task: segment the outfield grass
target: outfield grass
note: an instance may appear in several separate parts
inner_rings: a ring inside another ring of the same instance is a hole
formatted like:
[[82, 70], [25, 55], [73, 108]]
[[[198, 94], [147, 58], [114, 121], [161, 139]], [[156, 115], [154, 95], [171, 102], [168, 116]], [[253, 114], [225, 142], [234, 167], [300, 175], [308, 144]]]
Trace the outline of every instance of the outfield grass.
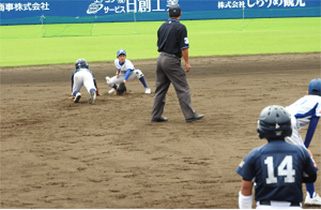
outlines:
[[[39, 25], [0, 26], [0, 48], [1, 67], [10, 66], [21, 66], [51, 64], [72, 63], [79, 58], [85, 58], [88, 62], [99, 61], [111, 61], [115, 59], [115, 54], [118, 49], [125, 48], [128, 54], [128, 59], [134, 60], [141, 59], [154, 59], [158, 56], [156, 44], [157, 39], [156, 32], [163, 21], [158, 22], [116, 23], [81, 24], [67, 25], [66, 24], [48, 25], [44, 27], [46, 31], [45, 35], [52, 34], [58, 30], [64, 30], [67, 35], [78, 30], [80, 34], [88, 31], [92, 28], [92, 36], [68, 36], [45, 38], [42, 37], [43, 27]], [[289, 53], [321, 52], [321, 17], [313, 18], [280, 18], [258, 19], [241, 19], [189, 21], [180, 21], [187, 26], [190, 45], [190, 57], [203, 56], [240, 55], [256, 54]]]

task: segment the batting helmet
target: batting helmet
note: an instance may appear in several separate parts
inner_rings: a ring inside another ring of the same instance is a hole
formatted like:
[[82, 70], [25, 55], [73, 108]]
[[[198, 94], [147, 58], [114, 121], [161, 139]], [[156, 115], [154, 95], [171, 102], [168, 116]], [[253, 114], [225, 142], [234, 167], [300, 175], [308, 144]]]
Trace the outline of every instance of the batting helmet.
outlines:
[[75, 63], [75, 65], [76, 69], [81, 68], [88, 68], [89, 66], [86, 60], [82, 58], [80, 59], [78, 59]]
[[263, 109], [260, 115], [257, 128], [258, 134], [260, 139], [265, 138], [269, 140], [277, 139], [281, 140], [288, 136], [291, 136], [292, 134], [291, 118], [289, 113], [284, 109], [284, 107], [277, 105], [272, 105]]
[[121, 55], [122, 54], [126, 55], [126, 51], [123, 49], [121, 49], [117, 51], [117, 57]]
[[320, 78], [316, 78], [316, 79], [311, 80], [309, 84], [309, 86], [308, 93], [312, 95], [317, 95], [321, 96], [321, 80]]

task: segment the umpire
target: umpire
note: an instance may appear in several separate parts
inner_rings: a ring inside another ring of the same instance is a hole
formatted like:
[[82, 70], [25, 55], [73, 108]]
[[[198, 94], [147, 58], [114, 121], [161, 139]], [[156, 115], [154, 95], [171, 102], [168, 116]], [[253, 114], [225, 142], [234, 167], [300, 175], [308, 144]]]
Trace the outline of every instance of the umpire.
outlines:
[[164, 122], [169, 120], [167, 118], [162, 116], [164, 110], [166, 99], [166, 94], [171, 83], [173, 84], [183, 113], [187, 123], [190, 122], [202, 119], [205, 115], [197, 115], [195, 111], [192, 108], [191, 104], [190, 89], [186, 79], [186, 74], [181, 65], [181, 57], [185, 59], [186, 72], [190, 71], [191, 67], [189, 60], [188, 52], [189, 44], [187, 36], [187, 30], [185, 26], [178, 21], [182, 15], [180, 5], [171, 5], [169, 8], [169, 18], [166, 22], [162, 24], [157, 33], [158, 39], [157, 43], [159, 55], [157, 60], [156, 73], [156, 88], [154, 96], [154, 102], [151, 119], [152, 122]]

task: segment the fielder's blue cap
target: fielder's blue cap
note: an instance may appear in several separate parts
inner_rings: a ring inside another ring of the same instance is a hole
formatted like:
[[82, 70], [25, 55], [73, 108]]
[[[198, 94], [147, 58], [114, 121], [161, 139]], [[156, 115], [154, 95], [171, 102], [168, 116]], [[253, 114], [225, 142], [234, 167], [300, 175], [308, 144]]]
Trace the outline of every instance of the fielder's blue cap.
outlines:
[[121, 49], [117, 51], [117, 57], [122, 54], [126, 55], [126, 51], [123, 49]]
[[316, 79], [311, 80], [309, 84], [309, 88], [308, 90], [309, 94], [318, 95], [320, 95], [321, 97], [321, 80], [320, 78], [316, 78]]

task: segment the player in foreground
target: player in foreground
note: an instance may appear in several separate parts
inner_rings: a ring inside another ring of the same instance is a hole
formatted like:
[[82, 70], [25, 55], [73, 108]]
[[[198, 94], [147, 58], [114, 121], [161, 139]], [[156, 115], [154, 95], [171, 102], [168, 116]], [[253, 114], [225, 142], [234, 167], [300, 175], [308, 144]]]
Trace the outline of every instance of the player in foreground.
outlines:
[[89, 104], [93, 104], [95, 100], [97, 95], [100, 96], [99, 90], [95, 79], [92, 72], [88, 69], [89, 66], [86, 60], [81, 58], [76, 61], [75, 64], [76, 69], [73, 73], [71, 77], [71, 85], [72, 97], [69, 98], [75, 102], [73, 103], [79, 103], [81, 96], [81, 95], [80, 91], [82, 86], [84, 86], [90, 94]]
[[[145, 79], [144, 75], [141, 70], [137, 69], [134, 68], [134, 66], [131, 61], [126, 59], [126, 51], [122, 49], [121, 49], [117, 51], [117, 59], [115, 59], [114, 63], [117, 69], [116, 74], [115, 76], [111, 78], [107, 76], [106, 79], [107, 84], [111, 87], [113, 88], [107, 92], [110, 94], [118, 90], [119, 88], [116, 83], [122, 83], [125, 88], [125, 83], [129, 80], [134, 80], [132, 79], [138, 78], [143, 85], [144, 86], [145, 94], [151, 94], [151, 90], [148, 86]], [[125, 89], [122, 89], [122, 91], [126, 91], [126, 87]], [[119, 94], [123, 92], [118, 92]]]
[[[310, 81], [307, 95], [304, 96], [286, 108], [286, 109], [291, 115], [291, 119], [293, 131], [291, 137], [286, 138], [286, 141], [293, 144], [298, 145], [304, 146], [308, 149], [311, 142], [317, 126], [319, 119], [321, 116], [321, 78], [317, 78]], [[305, 200], [305, 205], [312, 205], [321, 206], [321, 197], [315, 193], [314, 183], [306, 183], [307, 194]], [[301, 136], [298, 131], [307, 126], [309, 124], [307, 132], [304, 143]]]
[[302, 187], [302, 183], [310, 183], [315, 182], [318, 168], [306, 148], [285, 142], [285, 137], [291, 136], [292, 131], [290, 114], [282, 107], [277, 105], [272, 105], [263, 109], [259, 118], [257, 131], [260, 139], [266, 138], [268, 143], [262, 146], [256, 148], [251, 151], [240, 164], [236, 171], [243, 178], [238, 200], [240, 209], [248, 209], [252, 208], [252, 189], [255, 182], [255, 197], [257, 209], [301, 209], [303, 197]]

